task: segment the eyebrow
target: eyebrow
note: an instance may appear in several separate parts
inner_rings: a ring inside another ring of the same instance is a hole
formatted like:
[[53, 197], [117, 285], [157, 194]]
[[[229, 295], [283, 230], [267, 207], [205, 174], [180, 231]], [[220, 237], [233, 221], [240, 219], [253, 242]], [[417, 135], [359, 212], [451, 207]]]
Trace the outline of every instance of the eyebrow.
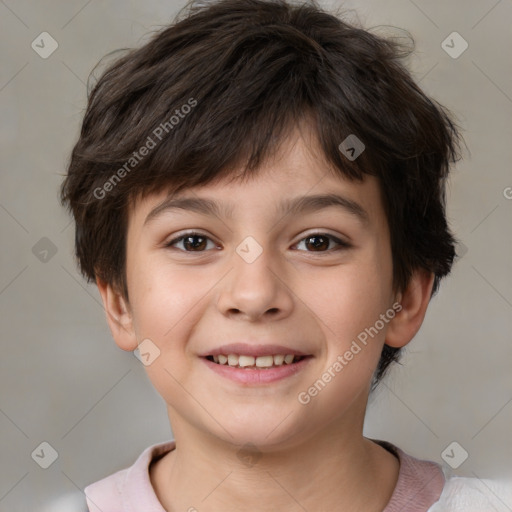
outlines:
[[[303, 196], [284, 200], [278, 205], [276, 215], [282, 215], [287, 214], [294, 215], [310, 213], [322, 210], [331, 207], [337, 207], [354, 216], [364, 225], [367, 226], [370, 220], [367, 212], [360, 204], [353, 200], [337, 194], [320, 194], [316, 195]], [[210, 216], [233, 219], [234, 203], [219, 203], [214, 200], [206, 198], [188, 197], [179, 197], [169, 196], [152, 210], [147, 216], [144, 222], [144, 226], [165, 212], [175, 210], [183, 210], [190, 211]]]

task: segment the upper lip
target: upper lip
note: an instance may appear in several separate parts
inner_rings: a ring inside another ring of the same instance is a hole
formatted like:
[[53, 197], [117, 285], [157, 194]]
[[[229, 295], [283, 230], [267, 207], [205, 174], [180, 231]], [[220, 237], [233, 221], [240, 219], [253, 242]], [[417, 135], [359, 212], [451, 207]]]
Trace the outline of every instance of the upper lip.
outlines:
[[290, 354], [298, 356], [304, 356], [311, 355], [304, 352], [288, 346], [273, 344], [258, 344], [236, 343], [232, 343], [223, 345], [200, 354], [200, 357], [217, 356], [221, 354], [226, 355], [232, 354], [250, 356], [255, 357], [269, 355], [285, 355]]

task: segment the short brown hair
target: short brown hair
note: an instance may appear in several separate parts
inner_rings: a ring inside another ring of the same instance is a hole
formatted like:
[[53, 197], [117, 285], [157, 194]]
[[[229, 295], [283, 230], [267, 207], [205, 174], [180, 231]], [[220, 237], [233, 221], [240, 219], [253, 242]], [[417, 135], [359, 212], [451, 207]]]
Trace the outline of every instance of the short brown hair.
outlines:
[[[459, 159], [459, 132], [448, 110], [426, 96], [414, 81], [401, 60], [412, 52], [413, 44], [405, 46], [397, 40], [376, 35], [323, 10], [312, 0], [300, 5], [281, 0], [222, 0], [215, 2], [190, 3], [172, 24], [157, 32], [146, 44], [125, 54], [109, 66], [90, 91], [80, 136], [72, 152], [66, 176], [61, 188], [61, 201], [72, 213], [76, 222], [75, 251], [81, 272], [89, 282], [98, 277], [116, 287], [128, 301], [125, 264], [128, 208], [136, 199], [167, 188], [176, 192], [230, 175], [235, 168], [243, 165], [246, 173], [254, 172], [276, 149], [290, 129], [307, 118], [327, 160], [344, 178], [362, 180], [366, 174], [377, 176], [390, 229], [394, 289], [404, 290], [415, 268], [423, 268], [435, 274], [432, 295], [437, 291], [440, 279], [450, 272], [455, 253], [455, 240], [448, 227], [445, 215], [445, 183], [451, 163]], [[365, 150], [353, 161], [340, 151], [340, 143], [353, 134], [365, 144]], [[374, 387], [392, 361], [398, 361], [400, 350], [385, 345], [374, 378]], [[137, 150], [152, 146], [142, 159]]]

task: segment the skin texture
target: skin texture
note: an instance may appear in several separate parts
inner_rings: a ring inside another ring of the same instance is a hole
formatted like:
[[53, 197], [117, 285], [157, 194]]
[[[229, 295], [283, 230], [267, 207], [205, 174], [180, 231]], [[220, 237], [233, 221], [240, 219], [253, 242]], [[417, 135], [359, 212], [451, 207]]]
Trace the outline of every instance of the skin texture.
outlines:
[[[129, 304], [109, 285], [97, 279], [112, 334], [120, 349], [132, 351], [147, 337], [160, 349], [160, 355], [145, 371], [165, 401], [177, 448], [151, 466], [150, 476], [157, 495], [166, 510], [232, 511], [241, 510], [321, 511], [325, 510], [382, 511], [391, 496], [398, 476], [399, 462], [392, 454], [361, 435], [370, 385], [384, 342], [397, 347], [405, 346], [420, 328], [430, 297], [434, 274], [416, 271], [407, 289], [395, 294], [392, 285], [392, 264], [389, 231], [376, 179], [368, 176], [364, 182], [348, 182], [327, 166], [312, 135], [294, 131], [277, 152], [250, 180], [229, 183], [225, 180], [181, 192], [183, 196], [206, 197], [234, 205], [232, 219], [179, 210], [167, 211], [143, 226], [146, 215], [166, 197], [167, 192], [151, 195], [134, 205], [130, 213], [127, 240], [127, 281], [130, 300]], [[252, 340], [255, 344], [280, 343], [314, 355], [301, 372], [276, 382], [255, 386], [235, 383], [214, 373], [198, 355], [226, 343]], [[298, 394], [308, 389], [338, 357], [346, 352], [357, 335], [376, 322], [397, 301], [403, 308], [306, 406], [298, 402]], [[283, 199], [334, 191], [359, 203], [370, 216], [367, 226], [354, 215], [336, 207], [300, 215], [275, 214], [275, 209]], [[247, 236], [252, 236], [264, 251], [253, 263], [246, 263], [235, 250]], [[169, 248], [164, 245], [186, 231], [197, 230], [209, 239], [197, 239], [202, 252], [193, 251], [193, 245], [180, 242]], [[238, 457], [241, 448], [249, 442], [257, 448], [254, 464], [248, 466]], [[312, 233], [326, 233], [352, 245], [340, 250], [333, 239], [308, 240]]]

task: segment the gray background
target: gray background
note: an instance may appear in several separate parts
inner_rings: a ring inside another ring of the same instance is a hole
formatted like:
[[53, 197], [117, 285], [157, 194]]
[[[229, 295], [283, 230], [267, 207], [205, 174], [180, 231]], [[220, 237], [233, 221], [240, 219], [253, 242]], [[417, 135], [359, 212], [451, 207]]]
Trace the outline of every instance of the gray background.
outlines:
[[[115, 49], [142, 45], [149, 32], [168, 22], [185, 2], [148, 0], [112, 1], [0, 0], [0, 131], [1, 157], [0, 224], [1, 233], [0, 306], [2, 333], [0, 368], [0, 512], [72, 510], [72, 501], [86, 485], [131, 464], [146, 446], [172, 438], [164, 402], [150, 384], [142, 364], [131, 354], [118, 349], [110, 335], [97, 289], [82, 280], [72, 259], [74, 228], [56, 196], [72, 146], [76, 140], [85, 105], [87, 76], [102, 56]], [[452, 228], [463, 241], [462, 256], [432, 302], [420, 332], [406, 350], [402, 366], [397, 365], [370, 400], [364, 435], [393, 442], [412, 455], [444, 463], [441, 453], [454, 440], [470, 455], [454, 473], [481, 479], [512, 478], [512, 376], [512, 233], [512, 141], [512, 76], [510, 64], [512, 5], [510, 0], [435, 1], [415, 0], [363, 0], [343, 2], [366, 27], [388, 24], [410, 30], [418, 47], [409, 65], [423, 89], [455, 113], [469, 149], [453, 171], [448, 190], [448, 215]], [[30, 456], [44, 440], [58, 452], [58, 459], [44, 470]], [[455, 30], [470, 44], [457, 59], [448, 55], [440, 44]], [[58, 42], [58, 49], [45, 60], [30, 45], [45, 30]], [[512, 501], [490, 492], [496, 510], [512, 511]], [[342, 3], [331, 1], [322, 5], [340, 7]], [[456, 446], [454, 458], [464, 453]]]

